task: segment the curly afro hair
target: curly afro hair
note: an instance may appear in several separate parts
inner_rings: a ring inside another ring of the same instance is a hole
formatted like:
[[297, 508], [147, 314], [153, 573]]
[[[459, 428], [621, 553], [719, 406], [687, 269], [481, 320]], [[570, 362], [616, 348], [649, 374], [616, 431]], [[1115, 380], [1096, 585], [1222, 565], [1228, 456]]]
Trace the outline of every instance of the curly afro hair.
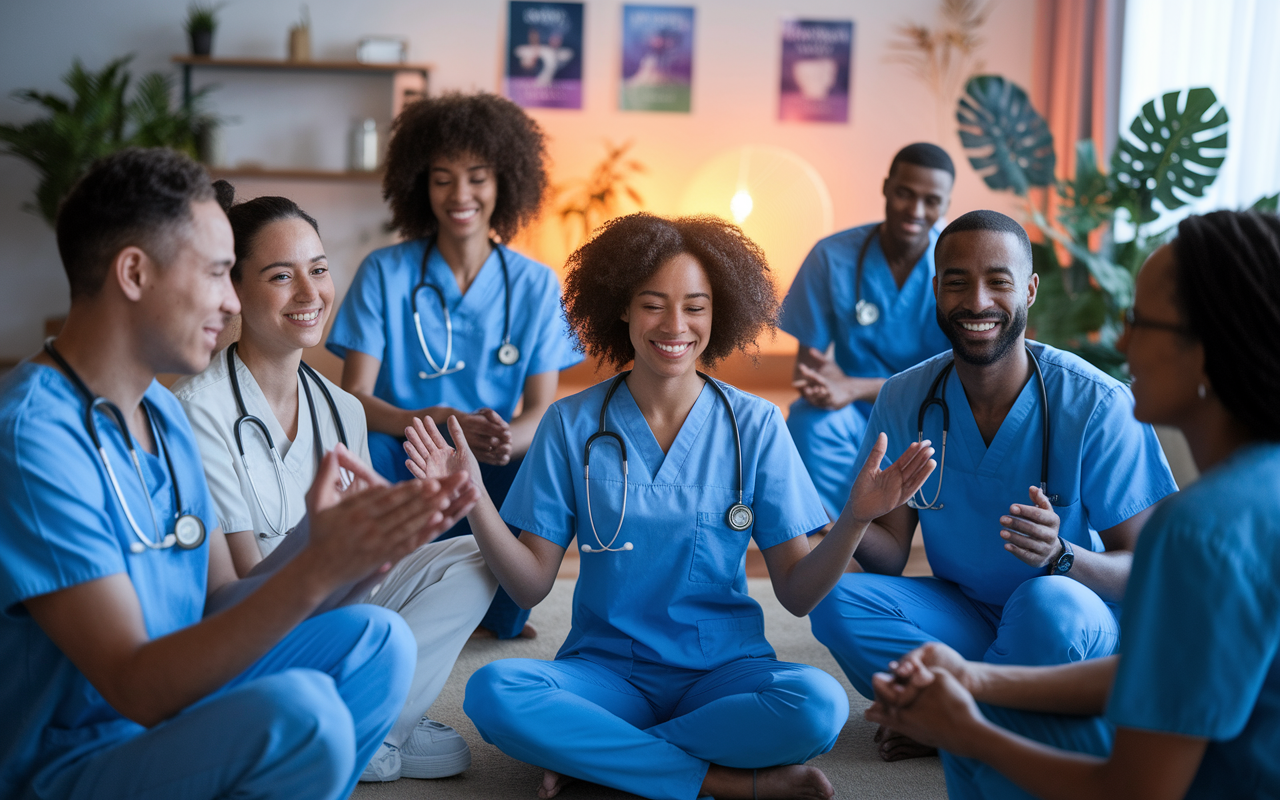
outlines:
[[706, 272], [713, 294], [713, 323], [709, 341], [700, 359], [709, 368], [736, 350], [748, 351], [763, 328], [775, 326], [779, 303], [764, 252], [736, 226], [720, 218], [708, 215], [668, 219], [645, 213], [638, 213], [610, 220], [591, 239], [568, 258], [563, 297], [566, 318], [578, 338], [579, 348], [619, 369], [635, 358], [628, 325], [621, 318], [639, 287], [673, 256], [688, 254], [695, 258]]
[[391, 227], [407, 238], [426, 238], [438, 232], [438, 222], [430, 206], [428, 179], [430, 167], [437, 159], [472, 154], [492, 164], [497, 183], [497, 199], [490, 225], [502, 240], [509, 241], [519, 230], [538, 216], [547, 187], [545, 136], [539, 126], [523, 110], [509, 100], [488, 93], [466, 94], [454, 92], [408, 104], [393, 123], [387, 154], [383, 193], [393, 212]]

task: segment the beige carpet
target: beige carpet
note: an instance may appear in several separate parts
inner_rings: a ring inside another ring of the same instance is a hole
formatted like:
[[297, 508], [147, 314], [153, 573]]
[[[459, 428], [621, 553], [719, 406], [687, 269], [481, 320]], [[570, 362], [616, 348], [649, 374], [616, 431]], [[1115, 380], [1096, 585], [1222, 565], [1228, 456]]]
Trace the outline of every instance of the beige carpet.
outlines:
[[[551, 659], [569, 630], [573, 579], [560, 579], [547, 599], [532, 611], [531, 621], [541, 633], [536, 641], [472, 640], [465, 648], [445, 688], [430, 713], [432, 718], [455, 727], [472, 747], [473, 766], [458, 777], [431, 781], [404, 779], [389, 784], [361, 784], [352, 796], [358, 800], [398, 800], [410, 798], [437, 798], [444, 800], [504, 800], [536, 797], [536, 788], [542, 770], [512, 759], [484, 741], [461, 710], [465, 683], [474, 671], [490, 661], [510, 657]], [[811, 762], [824, 770], [841, 798], [946, 798], [942, 769], [937, 758], [887, 764], [878, 760], [871, 740], [875, 728], [861, 716], [868, 702], [852, 690], [827, 650], [812, 637], [807, 619], [797, 619], [786, 612], [776, 600], [767, 579], [751, 579], [750, 592], [764, 607], [767, 636], [781, 659], [816, 665], [837, 677], [850, 693], [851, 717], [833, 751]], [[560, 795], [566, 800], [601, 798], [624, 800], [632, 795], [591, 784], [574, 783]]]

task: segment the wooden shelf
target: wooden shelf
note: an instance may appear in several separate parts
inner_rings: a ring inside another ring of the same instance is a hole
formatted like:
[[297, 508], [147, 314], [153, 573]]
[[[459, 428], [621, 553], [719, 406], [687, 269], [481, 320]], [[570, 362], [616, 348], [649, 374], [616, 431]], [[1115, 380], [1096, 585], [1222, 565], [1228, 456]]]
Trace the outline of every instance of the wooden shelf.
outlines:
[[292, 181], [324, 181], [362, 183], [380, 183], [383, 177], [383, 171], [347, 171], [304, 169], [290, 169], [241, 167], [211, 167], [207, 169], [214, 179], [250, 179]]
[[433, 65], [404, 63], [384, 64], [372, 64], [353, 61], [290, 61], [267, 59], [237, 58], [219, 58], [179, 55], [172, 58], [173, 63], [181, 65], [185, 68], [194, 67], [220, 69], [338, 72], [385, 74], [400, 72], [418, 72], [426, 75], [433, 69]]

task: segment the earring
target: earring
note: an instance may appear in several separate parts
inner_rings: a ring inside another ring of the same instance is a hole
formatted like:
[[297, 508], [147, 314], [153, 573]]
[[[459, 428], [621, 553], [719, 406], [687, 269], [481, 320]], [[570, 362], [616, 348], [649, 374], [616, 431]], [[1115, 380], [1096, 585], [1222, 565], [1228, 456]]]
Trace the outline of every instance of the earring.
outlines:
[[1207, 386], [1201, 382], [1198, 387], [1198, 397], [1202, 400], [1207, 399]]

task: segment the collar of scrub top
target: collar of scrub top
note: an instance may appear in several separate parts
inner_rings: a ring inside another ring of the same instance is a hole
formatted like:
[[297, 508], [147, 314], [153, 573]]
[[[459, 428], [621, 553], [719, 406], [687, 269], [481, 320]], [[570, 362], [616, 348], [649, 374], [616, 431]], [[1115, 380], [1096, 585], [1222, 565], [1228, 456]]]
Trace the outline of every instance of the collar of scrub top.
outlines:
[[[239, 416], [233, 425], [233, 432], [241, 462], [250, 484], [251, 491], [264, 519], [268, 516], [247, 461], [242, 429], [246, 423], [258, 429], [267, 444], [275, 474], [281, 501], [280, 513], [276, 524], [266, 521], [273, 531], [269, 534], [261, 531], [259, 537], [265, 539], [284, 535], [290, 514], [289, 497], [284, 483], [282, 461], [267, 426], [259, 417], [249, 414], [245, 405], [236, 370], [235, 357], [238, 343], [232, 343], [226, 350], [226, 361], [231, 388]], [[308, 378], [319, 387], [331, 412], [340, 442], [348, 447], [344, 426], [332, 395], [316, 373], [310, 366], [300, 361], [298, 371], [298, 378], [305, 394], [311, 420], [317, 460], [321, 457], [324, 451], [316, 408], [308, 382]]]
[[[142, 410], [158, 449], [162, 453], [170, 479], [174, 496], [175, 518], [174, 533], [163, 534], [151, 500], [150, 491], [140, 464], [135, 443], [123, 414], [117, 405], [105, 398], [95, 395], [56, 349], [51, 336], [43, 343], [44, 350], [72, 382], [87, 401], [85, 424], [91, 440], [100, 457], [114, 492], [128, 522], [138, 541], [131, 544], [130, 551], [136, 554], [178, 546], [184, 549], [195, 549], [204, 542], [206, 532], [203, 521], [195, 515], [184, 514], [179, 484], [170, 453], [145, 397], [141, 401]], [[153, 540], [144, 535], [127, 503], [96, 426], [96, 412], [100, 409], [112, 416], [120, 430], [143, 490], [156, 536]]]
[[882, 223], [877, 223], [864, 239], [860, 247], [856, 262], [855, 275], [855, 318], [859, 325], [866, 326], [874, 324], [880, 318], [880, 311], [877, 305], [871, 301], [864, 301], [861, 297], [861, 287], [864, 263], [865, 257], [871, 244], [878, 237], [882, 227]]
[[[626, 447], [622, 437], [606, 428], [606, 412], [612, 397], [632, 370], [628, 370], [616, 375], [607, 391], [601, 407], [598, 430], [590, 436], [584, 446], [584, 479], [589, 523], [598, 547], [587, 544], [580, 545], [583, 553], [621, 552], [634, 549], [632, 542], [626, 542], [620, 547], [614, 547], [625, 518], [627, 498], [628, 474]], [[592, 445], [602, 437], [612, 438], [620, 449], [623, 471], [623, 495], [618, 525], [609, 543], [605, 545], [599, 535], [594, 522], [591, 503], [589, 475], [589, 463]], [[752, 509], [743, 503], [744, 487], [741, 442], [735, 413], [724, 391], [714, 379], [699, 371], [697, 375], [716, 392], [728, 412], [734, 436], [735, 450], [737, 456], [738, 502], [731, 505], [725, 515], [726, 524], [735, 531], [744, 531], [752, 525], [754, 518]]]
[[[938, 484], [932, 501], [926, 501], [922, 487], [918, 492], [919, 500], [914, 494], [908, 501], [907, 506], [917, 510], [939, 510], [945, 506], [939, 501], [945, 469], [945, 460], [949, 422], [949, 408], [945, 400], [946, 380], [955, 365], [953, 358], [933, 381], [928, 395], [919, 408], [918, 415], [918, 442], [923, 440], [925, 416], [928, 410], [935, 405], [940, 409], [943, 419]], [[1023, 345], [1029, 357], [1037, 383], [1041, 401], [1042, 433], [1042, 451], [1039, 487], [1053, 505], [1060, 505], [1060, 495], [1048, 493], [1049, 452], [1051, 439], [1049, 403], [1039, 361], [1029, 346]]]
[[[434, 379], [457, 372], [465, 368], [465, 363], [460, 360], [451, 365], [453, 342], [453, 332], [450, 312], [442, 289], [436, 284], [427, 280], [427, 268], [429, 255], [436, 245], [435, 236], [428, 239], [421, 261], [419, 279], [411, 292], [411, 303], [415, 328], [422, 352], [433, 372], [419, 371], [418, 377], [425, 380]], [[422, 288], [429, 288], [437, 295], [446, 331], [446, 340], [443, 364], [437, 364], [425, 342], [417, 301], [418, 293]], [[497, 352], [498, 361], [505, 366], [512, 366], [520, 360], [520, 349], [510, 342], [511, 320], [511, 289], [508, 265], [504, 247], [491, 239], [490, 243], [497, 252], [503, 274], [504, 292], [504, 324], [502, 341]]]

